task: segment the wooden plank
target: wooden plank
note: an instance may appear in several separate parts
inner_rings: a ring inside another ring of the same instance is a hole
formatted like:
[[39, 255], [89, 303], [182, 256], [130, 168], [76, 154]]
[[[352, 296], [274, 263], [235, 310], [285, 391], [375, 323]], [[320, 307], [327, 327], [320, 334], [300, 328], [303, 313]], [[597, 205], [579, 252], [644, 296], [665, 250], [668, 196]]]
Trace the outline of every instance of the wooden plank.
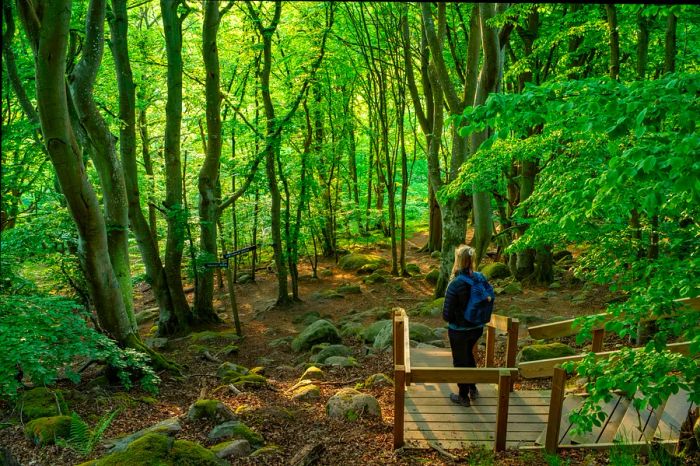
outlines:
[[[404, 424], [406, 431], [412, 430], [435, 431], [478, 431], [493, 432], [494, 425], [493, 422], [470, 422], [472, 421], [460, 422], [416, 421], [406, 420]], [[535, 432], [539, 434], [544, 425], [544, 422], [512, 422], [508, 421], [508, 432]]]
[[[425, 440], [448, 441], [495, 441], [495, 432], [469, 431], [406, 431], [405, 436], [406, 440]], [[508, 436], [511, 442], [524, 442], [533, 443], [537, 435], [537, 432], [515, 432]], [[503, 447], [505, 450], [505, 443]]]
[[[630, 400], [629, 405], [615, 435], [614, 440], [627, 443], [640, 441], [644, 429], [653, 409], [648, 405], [640, 410], [634, 407], [634, 400]], [[639, 398], [642, 394], [638, 392], [634, 398]]]
[[545, 448], [548, 453], [552, 454], [556, 453], [559, 436], [566, 378], [566, 372], [560, 367], [555, 367], [553, 376], [551, 396], [545, 441]]
[[[450, 384], [437, 384], [423, 383], [421, 384], [413, 384], [408, 390], [408, 396], [415, 397], [425, 397], [445, 395], [449, 396], [449, 393], [454, 392], [454, 385]], [[511, 396], [516, 398], [545, 398], [548, 402], [550, 395], [550, 390], [519, 390], [512, 392]], [[495, 384], [477, 384], [480, 394], [480, 398], [498, 397], [498, 393]]]
[[[560, 433], [558, 442], [560, 443], [568, 433], [570, 427], [570, 423], [568, 417], [572, 410], [578, 407], [583, 402], [583, 397], [574, 395], [565, 396], [562, 406], [562, 410], [560, 418]], [[537, 444], [544, 445], [546, 436], [546, 426], [536, 441]]]
[[404, 382], [405, 373], [402, 366], [395, 366], [394, 379], [394, 427], [393, 431], [394, 435], [394, 448], [400, 448], [404, 443], [404, 424], [405, 402], [405, 380]]
[[593, 334], [591, 351], [595, 352], [597, 353], [602, 351], [605, 334], [605, 330], [601, 328], [593, 329]]
[[486, 344], [485, 367], [494, 367], [495, 363], [495, 344], [496, 336], [494, 327], [490, 325], [486, 327]]
[[[411, 372], [411, 383], [431, 382], [438, 383], [494, 383], [498, 381], [499, 371], [505, 369], [503, 368], [466, 368], [413, 366]], [[513, 368], [505, 368], [512, 373], [517, 373], [519, 369]]]
[[412, 365], [413, 366], [444, 367], [453, 367], [451, 350], [448, 348], [410, 348]]
[[572, 444], [581, 444], [596, 443], [610, 420], [611, 414], [616, 410], [621, 398], [619, 395], [615, 395], [608, 401], [601, 400], [598, 404], [603, 412], [606, 413], [606, 417], [602, 422], [600, 426], [596, 426], [594, 425], [590, 432], [580, 433], [570, 435], [570, 440]]
[[[518, 366], [520, 376], [526, 378], [552, 377], [554, 367], [569, 361], [578, 361], [584, 358], [588, 354], [578, 354], [578, 355], [527, 362], [520, 363]], [[676, 353], [687, 355], [689, 354], [690, 342], [680, 342], [667, 345], [667, 350]], [[602, 359], [607, 358], [619, 352], [620, 351], [609, 351], [595, 354], [596, 359]]]
[[[461, 412], [441, 413], [428, 413], [420, 411], [414, 412], [405, 411], [404, 415], [405, 423], [412, 422], [427, 422], [466, 423], [489, 423], [493, 426], [496, 420], [496, 413], [479, 413], [469, 412], [465, 407]], [[547, 413], [526, 413], [528, 414], [514, 413], [512, 408], [509, 413], [509, 425], [516, 423], [538, 423], [544, 427], [547, 419]]]
[[627, 397], [621, 396], [615, 409], [609, 417], [605, 428], [603, 429], [595, 443], [609, 443], [613, 441], [620, 424], [622, 421], [628, 408], [630, 401]]
[[503, 451], [506, 447], [506, 439], [508, 432], [507, 430], [508, 424], [509, 402], [511, 386], [511, 375], [509, 371], [505, 370], [501, 370], [500, 373], [498, 385], [499, 398], [498, 399], [496, 427], [496, 438], [494, 448], [495, 451]]
[[[487, 448], [493, 446], [493, 441], [454, 441], [444, 440], [442, 441], [438, 441], [441, 447], [447, 450], [461, 450], [476, 447], [483, 447]], [[428, 442], [436, 442], [433, 440], [417, 439], [413, 439], [408, 441], [404, 448], [409, 449], [433, 449]], [[522, 447], [524, 442], [510, 441], [507, 444], [507, 448], [512, 449], [510, 448], [516, 449]]]
[[506, 332], [509, 330], [509, 321], [510, 317], [500, 315], [496, 314], [492, 314], [491, 321], [487, 324], [490, 326], [501, 331]]
[[405, 324], [403, 328], [403, 352], [403, 363], [405, 367], [406, 377], [409, 382], [411, 379], [410, 372], [411, 374], [411, 361], [410, 346], [409, 319], [403, 310], [401, 310]]
[[[454, 403], [449, 398], [449, 392], [433, 392], [428, 396], [415, 396], [410, 390], [406, 395], [413, 405], [418, 406], [428, 406], [453, 405]], [[519, 392], [511, 392], [510, 397], [510, 406], [549, 406], [550, 399], [541, 396], [533, 397], [521, 397]], [[472, 406], [496, 406], [499, 400], [499, 396], [488, 396], [480, 395], [478, 399], [472, 402]]]
[[659, 419], [658, 425], [655, 431], [655, 438], [662, 440], [676, 440], [679, 438], [680, 428], [685, 421], [693, 404], [688, 401], [688, 393], [682, 389], [678, 393], [671, 395], [667, 401], [663, 412]]
[[[496, 414], [497, 410], [497, 406], [489, 406], [473, 405], [469, 407], [465, 407], [454, 403], [450, 405], [415, 405], [411, 399], [407, 398], [405, 401], [406, 411], [410, 413], [431, 414], [458, 414], [462, 413], [485, 414]], [[520, 406], [516, 405], [509, 408], [510, 413], [515, 414], [546, 414], [550, 411], [548, 406]]]

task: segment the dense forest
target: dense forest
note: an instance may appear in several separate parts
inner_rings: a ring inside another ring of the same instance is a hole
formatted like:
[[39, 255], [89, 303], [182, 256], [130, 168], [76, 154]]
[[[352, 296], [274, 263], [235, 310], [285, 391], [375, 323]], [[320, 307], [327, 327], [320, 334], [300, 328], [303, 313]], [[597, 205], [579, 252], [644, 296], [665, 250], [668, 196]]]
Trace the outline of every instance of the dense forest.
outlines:
[[[584, 429], [599, 425], [600, 403], [617, 390], [642, 394], [643, 403], [655, 407], [681, 388], [700, 403], [700, 313], [679, 307], [678, 299], [700, 296], [700, 8], [694, 5], [483, 3], [431, 3], [136, 0], [19, 0], [2, 5], [2, 180], [0, 282], [0, 450], [6, 461], [70, 464], [106, 454], [99, 437], [133, 432], [149, 424], [128, 424], [142, 412], [133, 407], [74, 409], [65, 440], [35, 437], [6, 450], [24, 432], [28, 414], [17, 416], [33, 388], [83, 392], [102, 375], [111, 391], [154, 401], [146, 418], [161, 422], [165, 404], [189, 405], [220, 387], [201, 365], [246, 363], [268, 369], [244, 374], [230, 385], [243, 396], [263, 398], [300, 378], [279, 368], [307, 363], [293, 341], [279, 361], [253, 362], [276, 351], [271, 339], [296, 334], [314, 321], [300, 317], [311, 311], [331, 314], [339, 327], [345, 312], [379, 306], [413, 308], [445, 296], [458, 245], [468, 242], [474, 249], [474, 267], [498, 269], [496, 313], [510, 294], [571, 292], [575, 299], [541, 310], [542, 321], [581, 316], [573, 346], [584, 348], [598, 324], [616, 338], [621, 357], [587, 358], [566, 368], [585, 381], [588, 400], [574, 417]], [[433, 450], [408, 458], [392, 452], [386, 425], [359, 420], [373, 451], [336, 456], [344, 464], [380, 464], [446, 460]], [[261, 455], [229, 460], [285, 465], [307, 442], [281, 436], [278, 450], [249, 439]], [[392, 369], [390, 353], [369, 351], [352, 360], [359, 367], [332, 372], [337, 382]], [[369, 321], [357, 321], [342, 340], [360, 352]], [[175, 459], [176, 445], [168, 454], [173, 464], [216, 464], [209, 456]], [[383, 408], [391, 403], [393, 388], [373, 389]], [[220, 346], [190, 345], [209, 332]], [[330, 447], [315, 460], [330, 465], [337, 451]], [[688, 341], [688, 352], [668, 352], [668, 344]], [[325, 282], [345, 286], [345, 291], [323, 295]], [[186, 424], [182, 441], [204, 442]], [[419, 315], [440, 326], [438, 314]], [[531, 462], [516, 455], [498, 461]], [[32, 450], [32, 442], [58, 445]], [[105, 465], [126, 461], [104, 456]]]

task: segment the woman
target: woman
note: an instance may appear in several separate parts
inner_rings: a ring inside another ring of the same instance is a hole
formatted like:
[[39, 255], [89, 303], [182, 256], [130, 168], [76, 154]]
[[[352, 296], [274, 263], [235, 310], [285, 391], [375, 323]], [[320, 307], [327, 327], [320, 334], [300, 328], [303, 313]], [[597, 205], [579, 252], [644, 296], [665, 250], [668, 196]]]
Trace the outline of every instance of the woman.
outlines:
[[[455, 259], [452, 271], [452, 279], [447, 288], [445, 298], [443, 310], [443, 317], [448, 323], [448, 333], [452, 354], [454, 367], [477, 367], [473, 351], [476, 343], [483, 333], [483, 326], [466, 321], [464, 317], [464, 313], [471, 294], [471, 285], [459, 275], [472, 277], [474, 273], [472, 269], [472, 260], [474, 249], [466, 245], [459, 245], [455, 251]], [[470, 407], [470, 399], [475, 400], [478, 396], [478, 391], [475, 384], [458, 384], [459, 394], [451, 393], [450, 400], [462, 406]]]

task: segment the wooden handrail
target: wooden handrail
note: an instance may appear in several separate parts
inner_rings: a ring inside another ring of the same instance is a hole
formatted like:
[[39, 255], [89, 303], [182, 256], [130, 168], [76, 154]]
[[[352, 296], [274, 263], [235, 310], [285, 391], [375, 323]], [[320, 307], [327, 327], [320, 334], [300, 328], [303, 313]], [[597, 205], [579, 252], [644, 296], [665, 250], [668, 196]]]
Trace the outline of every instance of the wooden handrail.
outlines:
[[518, 368], [471, 368], [439, 367], [429, 367], [413, 366], [411, 373], [411, 383], [498, 383], [502, 371], [506, 371], [513, 376], [518, 373]]

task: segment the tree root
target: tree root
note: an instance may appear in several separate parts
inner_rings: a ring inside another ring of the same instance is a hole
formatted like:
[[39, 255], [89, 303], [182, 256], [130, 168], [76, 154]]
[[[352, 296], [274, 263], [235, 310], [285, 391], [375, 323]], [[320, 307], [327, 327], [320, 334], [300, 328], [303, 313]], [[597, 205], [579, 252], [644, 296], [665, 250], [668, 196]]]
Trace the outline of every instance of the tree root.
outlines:
[[146, 346], [135, 334], [130, 334], [124, 342], [127, 347], [146, 353], [151, 357], [154, 369], [159, 370], [164, 370], [181, 377], [183, 372], [183, 367], [176, 363], [169, 360], [159, 353]]

